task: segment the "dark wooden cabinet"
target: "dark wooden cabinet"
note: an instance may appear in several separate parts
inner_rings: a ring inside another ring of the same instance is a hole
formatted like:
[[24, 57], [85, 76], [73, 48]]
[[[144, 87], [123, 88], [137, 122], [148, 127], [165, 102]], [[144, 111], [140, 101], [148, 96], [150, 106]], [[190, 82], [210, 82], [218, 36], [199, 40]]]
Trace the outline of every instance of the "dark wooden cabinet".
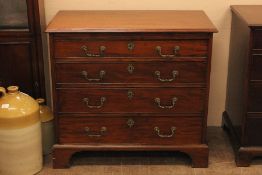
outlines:
[[36, 98], [41, 97], [45, 98], [44, 73], [41, 27], [40, 17], [44, 14], [43, 4], [43, 0], [0, 0], [0, 5], [1, 7], [0, 14], [0, 86], [6, 87], [12, 85], [18, 85], [22, 91]]
[[226, 105], [226, 110], [223, 115], [223, 125], [230, 130], [229, 131], [234, 149], [235, 149], [237, 166], [249, 166], [252, 159], [257, 156], [262, 156], [262, 142], [261, 138], [262, 128], [262, 63], [262, 5], [243, 5], [241, 6], [232, 6], [232, 28], [230, 46], [230, 54], [228, 72], [228, 81]]
[[[192, 159], [193, 167], [208, 167], [208, 147], [206, 141], [206, 129], [207, 109], [209, 90], [209, 76], [213, 33], [216, 29], [203, 12], [199, 11], [62, 11], [52, 20], [47, 29], [50, 39], [51, 62], [53, 87], [53, 101], [55, 114], [57, 143], [54, 147], [53, 158], [53, 168], [64, 168], [69, 167], [69, 160], [74, 153], [84, 151], [179, 151], [187, 153]], [[167, 20], [181, 18], [180, 20]]]

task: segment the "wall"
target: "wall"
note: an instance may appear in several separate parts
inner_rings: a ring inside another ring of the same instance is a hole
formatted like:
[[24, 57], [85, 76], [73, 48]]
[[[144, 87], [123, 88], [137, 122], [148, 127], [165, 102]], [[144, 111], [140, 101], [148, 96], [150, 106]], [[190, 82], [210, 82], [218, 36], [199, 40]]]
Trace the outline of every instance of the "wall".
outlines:
[[[219, 126], [221, 123], [221, 115], [225, 108], [226, 91], [227, 73], [230, 31], [231, 16], [230, 5], [239, 4], [262, 4], [262, 0], [131, 0], [63, 0], [45, 0], [46, 23], [49, 23], [53, 16], [60, 10], [204, 10], [209, 17], [218, 29], [220, 32], [214, 35], [213, 50], [210, 93], [209, 103], [208, 126]], [[170, 19], [171, 22], [177, 19]]]

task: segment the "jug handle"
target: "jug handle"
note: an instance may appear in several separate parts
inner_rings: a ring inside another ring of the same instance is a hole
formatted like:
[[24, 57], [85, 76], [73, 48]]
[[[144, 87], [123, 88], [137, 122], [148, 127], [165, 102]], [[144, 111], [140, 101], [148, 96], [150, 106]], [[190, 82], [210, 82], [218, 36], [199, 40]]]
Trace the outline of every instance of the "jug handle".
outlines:
[[4, 97], [6, 95], [6, 91], [4, 87], [0, 87], [0, 98]]

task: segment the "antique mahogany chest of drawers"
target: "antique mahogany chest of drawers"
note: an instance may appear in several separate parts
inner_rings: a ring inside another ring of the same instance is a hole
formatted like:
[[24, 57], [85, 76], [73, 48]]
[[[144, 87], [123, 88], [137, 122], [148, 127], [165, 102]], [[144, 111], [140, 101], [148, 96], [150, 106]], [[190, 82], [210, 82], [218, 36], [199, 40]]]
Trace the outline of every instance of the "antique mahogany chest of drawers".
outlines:
[[53, 157], [54, 161], [54, 168], [64, 168], [69, 166], [69, 159], [75, 152], [84, 151], [179, 151], [187, 153], [191, 156], [194, 167], [208, 167], [208, 147], [206, 141], [206, 125], [208, 105], [210, 65], [213, 33], [217, 30], [202, 11], [60, 11], [49, 25], [47, 30], [49, 34], [50, 44], [54, 111], [56, 116], [56, 133], [57, 143], [54, 147]]
[[223, 115], [223, 124], [229, 129], [236, 155], [236, 162], [238, 166], [249, 166], [253, 157], [258, 156], [262, 156], [262, 140], [261, 136], [262, 132], [262, 6], [260, 5], [252, 6], [242, 5], [240, 6], [232, 6], [233, 15], [232, 22], [232, 30], [230, 48], [230, 53], [228, 73], [228, 82], [226, 106], [226, 110]]

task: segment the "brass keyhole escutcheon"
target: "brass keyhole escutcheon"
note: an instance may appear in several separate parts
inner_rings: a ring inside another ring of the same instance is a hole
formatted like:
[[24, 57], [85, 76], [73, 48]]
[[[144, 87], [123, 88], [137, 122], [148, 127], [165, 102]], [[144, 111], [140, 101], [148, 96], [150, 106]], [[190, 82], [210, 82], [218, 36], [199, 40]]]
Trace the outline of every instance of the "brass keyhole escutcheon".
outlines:
[[129, 100], [131, 100], [134, 96], [134, 92], [130, 90], [129, 90], [127, 94]]
[[127, 121], [127, 126], [128, 124], [129, 128], [132, 128], [134, 126], [135, 122], [132, 118], [129, 118]]
[[133, 73], [135, 68], [134, 68], [133, 64], [129, 64], [127, 68], [128, 71], [131, 75]]
[[129, 42], [127, 46], [128, 47], [128, 51], [129, 49], [130, 51], [134, 49], [135, 48], [135, 44], [133, 42]]

